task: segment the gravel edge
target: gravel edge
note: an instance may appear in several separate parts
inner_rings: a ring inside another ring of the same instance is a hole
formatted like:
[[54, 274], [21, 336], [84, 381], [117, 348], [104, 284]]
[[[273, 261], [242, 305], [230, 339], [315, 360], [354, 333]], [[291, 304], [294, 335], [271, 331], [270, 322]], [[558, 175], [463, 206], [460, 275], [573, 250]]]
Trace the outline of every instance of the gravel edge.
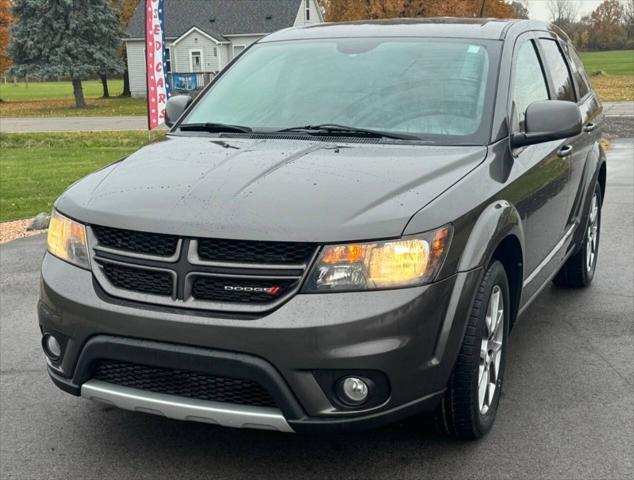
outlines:
[[33, 220], [29, 218], [30, 219], [24, 219], [13, 221], [0, 223], [0, 244], [7, 243], [20, 238], [23, 238], [45, 233], [48, 230], [43, 230], [27, 231], [27, 228]]

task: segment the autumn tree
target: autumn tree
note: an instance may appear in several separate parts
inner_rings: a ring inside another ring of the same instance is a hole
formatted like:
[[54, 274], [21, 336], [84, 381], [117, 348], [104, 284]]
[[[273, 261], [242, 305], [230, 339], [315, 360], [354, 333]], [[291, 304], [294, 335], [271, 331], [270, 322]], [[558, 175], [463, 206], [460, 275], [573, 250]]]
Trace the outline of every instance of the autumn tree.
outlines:
[[0, 74], [5, 73], [11, 64], [11, 60], [7, 54], [7, 49], [9, 41], [9, 27], [13, 19], [11, 13], [12, 4], [10, 0], [0, 0]]
[[72, 82], [76, 108], [86, 107], [82, 85], [82, 80], [103, 72], [121, 71], [122, 65], [117, 52], [121, 45], [122, 34], [117, 16], [109, 0], [15, 0], [13, 11], [15, 22], [11, 28], [11, 36], [8, 52], [13, 61], [12, 73], [19, 77], [30, 76], [41, 79], [51, 79], [70, 78]]
[[357, 0], [353, 1], [347, 0], [323, 0], [327, 21], [342, 21], [387, 18], [410, 17], [450, 16], [463, 17], [488, 17], [509, 18], [515, 16], [512, 6], [504, 0]]
[[590, 28], [590, 45], [594, 48], [602, 50], [614, 48], [622, 48], [625, 42], [626, 34], [623, 24], [623, 19], [625, 15], [623, 5], [619, 0], [605, 0], [592, 13], [589, 18]]

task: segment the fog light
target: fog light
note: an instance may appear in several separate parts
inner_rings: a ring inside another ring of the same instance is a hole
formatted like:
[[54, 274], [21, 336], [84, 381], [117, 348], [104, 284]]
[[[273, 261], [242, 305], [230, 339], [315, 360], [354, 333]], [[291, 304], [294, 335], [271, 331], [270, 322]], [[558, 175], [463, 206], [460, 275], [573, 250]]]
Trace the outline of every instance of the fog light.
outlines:
[[45, 336], [44, 343], [45, 349], [47, 354], [53, 359], [57, 359], [61, 356], [62, 352], [62, 348], [58, 340], [54, 336], [50, 334]]
[[367, 383], [362, 379], [355, 377], [346, 377], [339, 382], [339, 394], [343, 402], [352, 405], [359, 405], [367, 401], [369, 390]]

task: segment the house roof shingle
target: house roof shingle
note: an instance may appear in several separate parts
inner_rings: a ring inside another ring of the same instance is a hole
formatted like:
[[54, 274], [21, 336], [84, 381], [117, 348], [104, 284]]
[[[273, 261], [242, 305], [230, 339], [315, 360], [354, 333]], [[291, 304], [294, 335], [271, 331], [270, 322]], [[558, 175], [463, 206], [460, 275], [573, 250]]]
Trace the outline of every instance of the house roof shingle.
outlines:
[[[239, 34], [252, 34], [269, 33], [293, 26], [302, 0], [164, 0], [166, 38], [176, 38], [187, 32], [194, 26], [220, 41], [224, 40], [224, 35]], [[145, 32], [145, 2], [141, 0], [130, 22], [127, 33], [130, 38], [144, 38]]]

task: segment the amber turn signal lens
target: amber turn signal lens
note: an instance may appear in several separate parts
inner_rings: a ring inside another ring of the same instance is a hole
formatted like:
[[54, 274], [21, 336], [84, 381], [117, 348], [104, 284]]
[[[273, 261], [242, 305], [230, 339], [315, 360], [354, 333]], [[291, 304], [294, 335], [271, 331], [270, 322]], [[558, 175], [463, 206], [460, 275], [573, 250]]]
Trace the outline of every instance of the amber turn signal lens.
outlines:
[[326, 247], [322, 260], [322, 262], [326, 264], [355, 263], [360, 262], [364, 257], [364, 247], [360, 244], [353, 244], [349, 245], [331, 246]]

